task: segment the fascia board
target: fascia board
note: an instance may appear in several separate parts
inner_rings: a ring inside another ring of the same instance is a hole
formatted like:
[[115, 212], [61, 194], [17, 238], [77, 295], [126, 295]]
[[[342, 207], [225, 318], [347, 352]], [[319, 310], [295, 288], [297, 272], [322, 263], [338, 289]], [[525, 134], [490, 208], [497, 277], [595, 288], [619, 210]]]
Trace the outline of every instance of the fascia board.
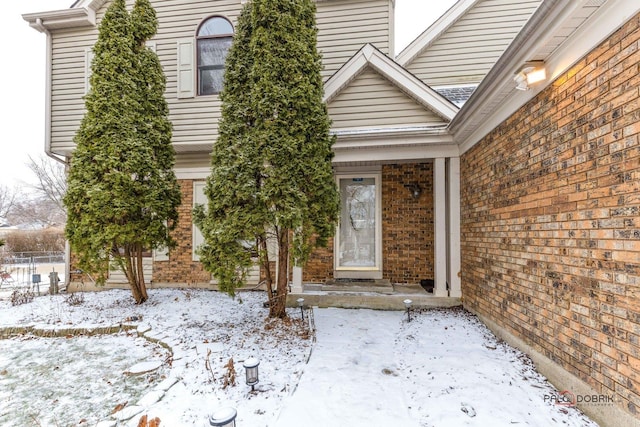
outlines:
[[70, 7], [75, 8], [86, 8], [91, 9], [95, 11], [99, 10], [108, 0], [79, 0]]
[[[474, 121], [475, 116], [485, 114], [497, 93], [506, 87], [513, 84], [513, 75], [515, 70], [528, 60], [546, 34], [548, 34], [562, 22], [585, 0], [573, 2], [568, 6], [564, 0], [545, 0], [511, 44], [489, 72], [457, 115], [450, 123], [450, 129], [455, 136], [464, 128]], [[514, 97], [519, 100], [526, 96], [533, 95], [529, 92]], [[484, 118], [482, 121], [486, 127], [488, 121]], [[457, 141], [461, 144], [469, 144], [465, 141]]]
[[409, 133], [399, 135], [392, 132], [390, 133], [383, 132], [368, 134], [360, 134], [352, 136], [337, 134], [337, 140], [333, 148], [353, 148], [362, 149], [366, 147], [397, 147], [413, 145], [444, 145], [453, 144], [453, 140], [450, 134], [444, 131], [438, 132]]
[[[22, 15], [23, 19], [27, 21], [31, 27], [42, 32], [42, 29], [53, 30], [65, 28], [72, 28], [92, 26], [96, 26], [96, 14], [100, 9], [109, 0], [80, 0], [75, 2], [72, 6], [66, 9], [57, 10], [24, 14]], [[40, 24], [36, 23], [38, 19], [42, 20]]]
[[423, 145], [410, 144], [400, 147], [371, 147], [367, 149], [358, 148], [354, 149], [347, 148], [342, 149], [334, 145], [334, 156], [332, 160], [332, 164], [337, 166], [342, 164], [385, 163], [393, 163], [405, 161], [409, 162], [422, 161], [429, 159], [452, 157], [459, 157], [459, 150], [457, 146], [453, 144], [433, 144]]
[[211, 169], [208, 167], [201, 167], [199, 168], [175, 168], [174, 171], [177, 179], [181, 179], [188, 180], [186, 179], [194, 180], [198, 180], [207, 178], [211, 174]]
[[640, 12], [640, 3], [636, 0], [608, 0], [599, 10], [582, 25], [545, 61], [549, 74], [548, 82], [554, 80], [570, 68], [588, 52], [598, 45], [613, 33], [625, 22]]
[[93, 0], [89, 2], [88, 3], [87, 8], [88, 8], [97, 12], [105, 3], [107, 3], [108, 0]]

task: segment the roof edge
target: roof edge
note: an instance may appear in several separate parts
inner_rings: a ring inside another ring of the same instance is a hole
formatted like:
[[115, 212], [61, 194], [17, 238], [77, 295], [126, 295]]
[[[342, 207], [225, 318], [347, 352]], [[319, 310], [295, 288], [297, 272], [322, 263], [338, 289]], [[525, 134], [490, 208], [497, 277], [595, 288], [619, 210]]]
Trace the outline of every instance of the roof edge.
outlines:
[[63, 28], [69, 28], [89, 26], [96, 26], [96, 15], [94, 10], [83, 8], [72, 8], [68, 9], [23, 14], [22, 18], [29, 23], [31, 27], [41, 32], [45, 30], [53, 30]]
[[[597, 23], [596, 26], [583, 25], [575, 32], [566, 38], [558, 48], [546, 60], [549, 75], [545, 85], [526, 92], [518, 91], [517, 97], [513, 97], [507, 102], [502, 102], [499, 108], [494, 108], [491, 114], [483, 120], [483, 125], [467, 125], [474, 122], [478, 114], [485, 109], [490, 109], [495, 100], [493, 95], [506, 85], [513, 85], [513, 72], [530, 58], [526, 56], [535, 50], [552, 29], [571, 17], [575, 10], [593, 0], [583, 0], [572, 2], [571, 7], [567, 7], [567, 3], [562, 0], [545, 0], [520, 33], [505, 52], [458, 114], [451, 122], [449, 128], [460, 148], [461, 154], [467, 151], [527, 102], [551, 84], [577, 62], [601, 43], [627, 21], [640, 12], [640, 7], [635, 0], [606, 0], [599, 10], [586, 22]], [[467, 136], [460, 138], [460, 134], [466, 132]]]
[[[528, 60], [530, 53], [534, 51], [534, 47], [542, 37], [549, 29], [549, 23], [562, 21], [573, 9], [563, 0], [545, 0], [539, 7], [488, 73], [458, 114], [450, 123], [450, 129], [455, 135], [473, 115], [482, 110], [490, 101], [492, 93], [505, 84], [512, 84], [513, 70]], [[575, 1], [573, 6], [578, 7], [580, 2]]]

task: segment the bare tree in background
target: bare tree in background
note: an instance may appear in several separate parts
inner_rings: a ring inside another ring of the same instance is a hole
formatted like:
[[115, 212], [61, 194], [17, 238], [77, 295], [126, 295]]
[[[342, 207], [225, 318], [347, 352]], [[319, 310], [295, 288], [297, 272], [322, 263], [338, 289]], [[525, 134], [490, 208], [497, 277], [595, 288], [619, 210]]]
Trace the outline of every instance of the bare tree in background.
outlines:
[[29, 156], [27, 165], [36, 178], [35, 184], [24, 184], [32, 189], [30, 192], [14, 190], [0, 186], [0, 218], [4, 219], [11, 225], [25, 225], [29, 228], [42, 229], [52, 227], [63, 227], [66, 221], [66, 211], [62, 203], [62, 199], [66, 190], [66, 183], [65, 170], [63, 165], [41, 154], [38, 158]]
[[15, 188], [11, 188], [0, 184], [0, 220], [6, 219], [11, 212], [15, 207], [17, 203], [18, 197], [18, 190]]
[[62, 200], [66, 191], [66, 178], [65, 169], [63, 165], [46, 156], [42, 155], [35, 159], [30, 156], [28, 166], [34, 174], [38, 181], [38, 184], [32, 186], [37, 192], [41, 199], [50, 201], [54, 205], [64, 214], [65, 210]]
[[64, 225], [66, 221], [66, 211], [62, 202], [66, 187], [65, 169], [63, 165], [43, 155], [36, 158], [30, 156], [27, 165], [36, 177], [36, 184], [25, 184], [33, 190], [29, 192], [0, 185], [0, 221], [4, 221], [13, 226], [18, 226], [19, 230], [12, 231], [0, 240], [0, 247], [4, 246], [3, 251], [15, 252], [58, 251], [64, 250]]
[[21, 225], [33, 229], [43, 229], [51, 227], [58, 227], [63, 228], [66, 221], [66, 216], [65, 211], [60, 209], [54, 202], [44, 198], [22, 197], [13, 207], [7, 216], [7, 221], [12, 225]]

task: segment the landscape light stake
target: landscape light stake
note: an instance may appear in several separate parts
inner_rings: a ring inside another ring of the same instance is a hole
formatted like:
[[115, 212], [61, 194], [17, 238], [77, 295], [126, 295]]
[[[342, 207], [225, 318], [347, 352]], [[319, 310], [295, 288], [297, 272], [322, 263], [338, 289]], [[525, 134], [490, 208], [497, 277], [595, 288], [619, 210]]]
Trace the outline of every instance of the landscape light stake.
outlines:
[[300, 307], [302, 320], [304, 323], [304, 298], [300, 298], [298, 299], [297, 300], [298, 306]]
[[409, 323], [411, 320], [410, 313], [412, 302], [412, 300], [408, 299], [406, 299], [403, 301], [406, 308], [407, 314], [407, 318]]
[[223, 407], [218, 409], [209, 416], [208, 420], [209, 426], [222, 427], [235, 427], [236, 425], [235, 421], [237, 414], [237, 409], [230, 407]]
[[256, 358], [252, 357], [245, 360], [243, 364], [245, 369], [246, 377], [246, 384], [252, 387], [252, 391], [254, 391], [254, 387], [259, 381], [259, 368], [260, 361]]

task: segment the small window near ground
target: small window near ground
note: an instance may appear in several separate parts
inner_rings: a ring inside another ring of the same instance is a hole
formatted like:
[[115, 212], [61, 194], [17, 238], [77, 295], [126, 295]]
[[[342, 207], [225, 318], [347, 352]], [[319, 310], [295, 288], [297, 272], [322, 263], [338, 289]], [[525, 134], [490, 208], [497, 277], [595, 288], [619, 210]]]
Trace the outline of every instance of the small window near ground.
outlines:
[[226, 18], [215, 16], [207, 19], [200, 26], [197, 33], [197, 53], [198, 75], [198, 95], [210, 95], [219, 93], [222, 89], [223, 85], [224, 69], [226, 57], [232, 43], [233, 31], [233, 26]]

